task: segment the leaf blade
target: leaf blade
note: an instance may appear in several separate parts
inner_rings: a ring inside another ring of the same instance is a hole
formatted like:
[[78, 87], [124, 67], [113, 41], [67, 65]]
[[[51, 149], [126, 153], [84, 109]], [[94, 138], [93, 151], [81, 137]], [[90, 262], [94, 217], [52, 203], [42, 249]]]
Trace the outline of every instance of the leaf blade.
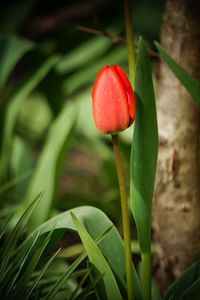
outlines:
[[0, 86], [2, 87], [6, 82], [10, 74], [17, 63], [23, 56], [23, 55], [34, 47], [34, 45], [32, 42], [10, 34], [7, 34], [0, 37]]
[[168, 65], [175, 75], [180, 81], [198, 104], [200, 104], [200, 85], [189, 73], [174, 60], [164, 48], [162, 48], [160, 44], [156, 42], [155, 43], [156, 47], [158, 50], [162, 58], [165, 62]]
[[32, 200], [40, 191], [44, 191], [44, 195], [41, 201], [38, 206], [35, 210], [30, 220], [29, 225], [29, 229], [31, 230], [35, 228], [45, 221], [46, 221], [53, 203], [57, 181], [59, 160], [61, 159], [63, 152], [67, 142], [68, 142], [75, 124], [77, 112], [76, 110], [76, 106], [72, 105], [67, 105], [65, 107], [57, 118], [52, 125], [44, 148], [41, 154], [30, 184], [26, 199], [28, 205]]
[[91, 237], [84, 227], [80, 222], [76, 216], [75, 214], [71, 213], [71, 216], [76, 227], [80, 237], [83, 243], [88, 256], [90, 261], [94, 265], [101, 275], [103, 275], [103, 279], [108, 299], [112, 300], [122, 300], [122, 298], [115, 279], [113, 274], [109, 266], [100, 250]]
[[194, 288], [196, 287], [195, 284], [196, 281], [198, 288], [199, 288], [200, 267], [200, 261], [198, 261], [184, 271], [184, 273], [172, 284], [167, 292], [164, 297], [163, 300], [177, 300], [186, 299], [182, 296], [187, 295], [187, 290], [189, 295], [190, 292], [192, 292], [191, 288], [194, 283]]
[[140, 39], [136, 65], [136, 70], [135, 89], [137, 104], [137, 113], [134, 130], [131, 153], [131, 180], [130, 185], [131, 207], [136, 223], [141, 252], [145, 253], [150, 253], [151, 249], [151, 211], [153, 194], [157, 159], [158, 147], [158, 135], [156, 111], [154, 90], [153, 85], [150, 64], [146, 47], [144, 41]]

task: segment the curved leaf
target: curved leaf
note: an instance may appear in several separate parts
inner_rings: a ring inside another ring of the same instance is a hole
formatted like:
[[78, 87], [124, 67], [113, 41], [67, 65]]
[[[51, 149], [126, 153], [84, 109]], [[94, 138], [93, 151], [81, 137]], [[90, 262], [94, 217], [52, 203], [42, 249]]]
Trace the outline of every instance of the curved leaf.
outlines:
[[187, 90], [198, 104], [200, 104], [200, 85], [190, 74], [173, 59], [161, 46], [159, 43], [155, 42], [156, 47], [158, 50], [162, 58], [167, 64], [173, 72], [175, 75], [185, 87]]
[[122, 300], [122, 296], [121, 295], [117, 284], [114, 276], [108, 264], [100, 250], [94, 241], [84, 227], [73, 213], [71, 213], [71, 216], [81, 239], [84, 245], [85, 249], [90, 261], [96, 268], [103, 277], [103, 281], [105, 286], [107, 298], [110, 300]]
[[45, 146], [41, 154], [35, 171], [31, 180], [27, 194], [27, 203], [30, 204], [32, 200], [37, 195], [42, 191], [44, 191], [44, 194], [39, 204], [35, 210], [31, 218], [29, 223], [30, 229], [34, 229], [39, 225], [46, 220], [52, 207], [54, 198], [57, 181], [59, 163], [66, 145], [71, 135], [72, 129], [74, 128], [76, 113], [76, 105], [67, 105], [53, 123], [50, 130]]
[[2, 87], [5, 83], [13, 69], [17, 63], [23, 56], [23, 55], [34, 47], [34, 45], [32, 42], [10, 34], [5, 34], [7, 35], [0, 36], [0, 86]]
[[144, 41], [140, 38], [136, 67], [135, 89], [137, 105], [137, 114], [135, 123], [131, 154], [131, 182], [130, 184], [131, 206], [136, 223], [141, 251], [144, 253], [150, 253], [151, 245], [151, 211], [155, 177], [158, 148], [158, 135], [156, 111], [154, 91], [150, 64], [146, 47]]
[[[174, 300], [199, 299], [200, 287], [200, 283], [199, 285], [200, 279], [200, 261], [198, 261], [195, 263], [186, 270], [172, 285], [169, 289], [165, 296], [163, 300]], [[191, 297], [195, 295], [197, 296], [197, 298], [193, 297]]]

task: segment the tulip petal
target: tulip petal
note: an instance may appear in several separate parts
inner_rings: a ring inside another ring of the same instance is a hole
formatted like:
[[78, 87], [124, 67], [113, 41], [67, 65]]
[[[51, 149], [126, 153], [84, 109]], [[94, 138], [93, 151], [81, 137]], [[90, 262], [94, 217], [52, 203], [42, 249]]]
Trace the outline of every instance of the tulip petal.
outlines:
[[128, 101], [130, 116], [132, 120], [131, 124], [135, 120], [136, 110], [136, 106], [135, 95], [134, 95], [132, 87], [128, 78], [126, 74], [122, 68], [120, 66], [116, 65], [114, 67], [116, 71], [119, 75], [123, 83], [127, 93]]
[[99, 72], [94, 86], [92, 95], [93, 99], [93, 110], [94, 120], [98, 129], [103, 133], [114, 133], [125, 129], [129, 126], [130, 122], [130, 116], [128, 99], [127, 93], [125, 88], [125, 84], [115, 67], [110, 67], [106, 66]]

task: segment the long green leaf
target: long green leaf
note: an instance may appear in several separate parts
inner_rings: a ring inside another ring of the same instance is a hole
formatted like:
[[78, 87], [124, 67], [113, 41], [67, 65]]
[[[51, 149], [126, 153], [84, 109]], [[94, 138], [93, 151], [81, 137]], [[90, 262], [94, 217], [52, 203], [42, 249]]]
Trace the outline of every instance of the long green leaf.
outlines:
[[108, 49], [112, 44], [112, 43], [108, 38], [104, 37], [93, 37], [73, 50], [69, 53], [64, 56], [56, 66], [56, 70], [61, 73], [67, 73], [83, 66], [83, 65], [91, 62], [91, 60], [99, 56], [108, 50]]
[[102, 253], [94, 241], [84, 227], [73, 213], [71, 213], [72, 218], [81, 239], [84, 245], [85, 249], [90, 261], [96, 268], [103, 277], [103, 281], [105, 286], [107, 297], [110, 300], [115, 300], [122, 299], [117, 283], [113, 274], [111, 270]]
[[155, 177], [157, 157], [158, 147], [158, 137], [157, 122], [155, 100], [153, 84], [150, 64], [146, 47], [144, 41], [140, 38], [136, 67], [135, 89], [137, 104], [137, 113], [134, 130], [131, 154], [131, 183], [130, 181], [131, 206], [136, 223], [141, 252], [149, 254], [151, 246], [151, 211]]
[[[199, 286], [200, 270], [200, 261], [198, 261], [195, 263], [186, 270], [172, 285], [169, 289], [165, 296], [163, 300], [174, 300], [199, 299], [200, 285]], [[192, 293], [197, 287], [198, 289], [198, 294], [196, 294], [197, 298], [191, 297], [191, 299], [188, 295], [192, 296]]]
[[59, 164], [62, 157], [63, 152], [68, 141], [71, 135], [72, 130], [74, 127], [76, 116], [77, 114], [75, 105], [67, 105], [62, 111], [52, 125], [44, 148], [40, 157], [30, 184], [29, 189], [27, 195], [27, 203], [29, 204], [35, 196], [42, 191], [44, 191], [44, 195], [41, 201], [38, 206], [35, 210], [33, 214], [29, 223], [30, 229], [34, 229], [39, 225], [46, 220], [49, 215], [50, 209], [52, 208], [57, 180]]
[[183, 293], [182, 300], [191, 300], [191, 299], [195, 300], [199, 300], [200, 290], [200, 276], [187, 290]]
[[198, 104], [200, 104], [200, 85], [186, 70], [182, 67], [163, 49], [159, 43], [155, 42], [156, 47], [158, 50], [162, 58], [167, 64], [173, 72], [175, 75], [185, 87], [187, 90]]
[[23, 55], [34, 47], [34, 44], [30, 41], [21, 38], [10, 34], [5, 34], [7, 35], [0, 36], [0, 86], [2, 87], [5, 83], [10, 74], [18, 61], [23, 57]]
[[4, 177], [7, 170], [8, 165], [10, 157], [10, 154], [13, 136], [14, 127], [16, 123], [17, 117], [22, 104], [27, 97], [39, 83], [47, 74], [51, 68], [55, 65], [58, 60], [58, 56], [54, 56], [49, 58], [41, 65], [36, 69], [34, 73], [31, 73], [29, 77], [24, 81], [22, 83], [15, 91], [9, 100], [9, 104], [5, 112], [4, 121], [4, 125], [2, 135], [2, 139], [0, 155], [1, 158], [0, 163], [0, 182]]

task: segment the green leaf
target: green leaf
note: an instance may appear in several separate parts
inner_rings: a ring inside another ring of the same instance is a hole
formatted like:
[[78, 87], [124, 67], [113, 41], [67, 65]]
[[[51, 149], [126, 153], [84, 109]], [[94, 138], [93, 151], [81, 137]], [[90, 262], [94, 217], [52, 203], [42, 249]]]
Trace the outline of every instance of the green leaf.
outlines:
[[199, 299], [200, 291], [200, 278], [198, 278], [184, 293], [182, 297], [183, 300], [192, 300], [190, 299], [196, 300], [194, 299], [198, 300]]
[[[20, 280], [19, 278], [22, 272], [24, 266], [27, 262], [28, 258], [30, 258], [30, 254], [32, 251], [37, 241], [38, 241], [39, 233], [38, 233], [33, 242], [27, 251], [27, 253], [26, 254], [21, 256], [22, 260], [19, 266], [18, 270], [13, 273], [14, 276], [11, 277], [10, 273], [9, 276], [10, 274], [9, 286], [6, 291], [6, 298], [15, 298], [12, 293], [15, 289], [15, 293], [20, 292], [20, 296], [22, 296], [23, 293], [26, 288], [26, 284], [28, 283], [28, 279], [30, 279], [25, 277], [24, 274], [26, 274], [29, 269], [29, 265], [25, 271], [24, 269], [23, 280], [24, 279], [22, 284], [20, 287]], [[16, 290], [14, 286], [15, 286], [16, 282], [17, 282], [18, 289]], [[16, 281], [19, 280], [19, 282]], [[34, 255], [35, 256], [36, 252]], [[31, 263], [30, 266], [31, 268]], [[16, 269], [16, 264], [15, 267]]]
[[[97, 240], [100, 237], [112, 226], [113, 226], [111, 230], [107, 233], [105, 237], [98, 245], [98, 246], [102, 253], [105, 257], [118, 279], [125, 278], [125, 270], [124, 251], [123, 242], [117, 230], [113, 225], [113, 224], [104, 213], [100, 210], [94, 207], [82, 206], [60, 214], [43, 224], [34, 231], [24, 243], [21, 247], [26, 247], [26, 245], [29, 245], [29, 240], [34, 238], [34, 237], [39, 231], [41, 235], [49, 232], [54, 226], [54, 231], [52, 235], [56, 241], [59, 239], [66, 229], [76, 230], [70, 214], [72, 212], [76, 215], [85, 227], [91, 236], [93, 240]], [[136, 297], [137, 300], [143, 300], [141, 290], [136, 272], [134, 274], [134, 282]]]
[[[46, 299], [51, 299], [53, 300], [55, 295], [61, 290], [63, 286], [69, 278], [71, 276], [75, 274], [75, 270], [80, 264], [87, 256], [85, 252], [83, 252], [67, 269], [60, 277], [51, 288], [46, 296], [45, 300]], [[80, 289], [80, 287], [78, 284], [71, 296], [73, 296], [73, 293], [79, 289]], [[98, 242], [103, 238], [101, 237], [100, 236], [100, 240], [96, 242]]]
[[7, 217], [3, 222], [1, 220], [0, 227], [1, 225], [0, 232], [0, 242], [1, 244], [1, 239], [2, 239], [4, 235], [7, 231], [9, 227], [11, 220], [13, 216], [11, 212], [10, 212]]
[[74, 126], [77, 113], [77, 109], [76, 105], [67, 105], [53, 123], [46, 141], [45, 146], [40, 156], [37, 166], [30, 183], [29, 188], [27, 195], [27, 203], [30, 204], [32, 200], [35, 196], [42, 191], [45, 191], [42, 199], [38, 206], [35, 210], [30, 220], [29, 225], [30, 229], [34, 229], [48, 218], [50, 211], [52, 207], [55, 194], [55, 189], [57, 184], [58, 174], [59, 168], [66, 144], [68, 143]]
[[5, 83], [13, 69], [17, 63], [23, 56], [23, 55], [34, 47], [34, 45], [32, 42], [13, 35], [5, 34], [7, 35], [0, 36], [0, 87], [2, 87]]
[[[18, 290], [16, 294], [18, 297], [22, 297], [25, 298], [25, 294], [27, 293], [27, 288], [32, 275], [37, 265], [51, 238], [51, 237], [53, 230], [53, 228], [51, 232], [50, 231], [46, 238], [41, 241], [41, 243], [38, 243], [31, 254], [32, 254], [31, 258], [28, 252], [27, 258], [29, 259], [25, 262], [28, 263], [28, 264], [26, 268], [23, 272], [21, 277], [17, 284]], [[38, 235], [39, 237], [39, 232]]]
[[152, 73], [147, 51], [144, 41], [140, 39], [136, 65], [135, 91], [137, 104], [137, 112], [132, 143], [131, 158], [131, 174], [130, 191], [131, 207], [136, 223], [141, 252], [145, 253], [149, 253], [151, 248], [151, 213], [156, 167], [158, 148], [158, 135], [156, 111], [154, 89], [152, 79]]
[[77, 267], [78, 267], [85, 257], [85, 255], [84, 253], [78, 257], [70, 266], [56, 282], [52, 287], [48, 293], [45, 298], [45, 300], [53, 300], [55, 296], [59, 291], [67, 280], [70, 277]]
[[9, 100], [9, 104], [5, 112], [3, 129], [2, 136], [1, 148], [0, 157], [1, 157], [0, 164], [0, 182], [5, 176], [10, 158], [10, 154], [13, 136], [14, 128], [18, 115], [20, 109], [22, 104], [26, 99], [27, 97], [34, 89], [47, 74], [52, 67], [56, 64], [58, 60], [58, 56], [53, 56], [48, 58], [45, 62], [39, 65], [34, 72], [31, 73], [26, 79], [26, 80], [21, 83], [14, 92]]
[[[99, 237], [110, 228], [113, 224], [104, 213], [100, 210], [94, 207], [86, 206], [82, 206], [65, 212], [60, 214], [46, 222], [37, 228], [30, 236], [32, 239], [37, 233], [39, 230], [41, 235], [48, 232], [52, 229], [53, 225], [55, 230], [62, 230], [59, 234], [63, 234], [63, 228], [64, 229], [69, 229], [76, 230], [70, 214], [72, 212], [77, 215], [84, 225], [94, 240], [95, 240]], [[104, 240], [100, 242], [99, 246], [101, 250], [106, 257], [109, 257], [110, 263], [116, 269], [119, 274], [123, 277], [125, 276], [124, 257], [124, 253], [123, 244], [122, 240], [118, 232], [114, 226], [106, 236]], [[108, 245], [108, 240], [110, 242]]]
[[40, 281], [44, 274], [45, 273], [60, 251], [60, 249], [58, 249], [58, 251], [54, 253], [54, 255], [49, 259], [45, 265], [41, 270], [38, 275], [35, 279], [30, 288], [30, 290], [28, 290], [27, 294], [24, 300], [28, 300], [33, 291], [37, 289], [36, 288], [40, 282]]
[[[41, 199], [41, 195], [39, 195], [30, 205], [21, 217], [16, 225], [13, 230], [9, 233], [1, 250], [1, 255], [0, 274], [1, 272], [0, 280], [3, 280], [7, 274], [9, 270], [8, 265], [9, 261], [13, 254], [13, 252], [17, 242], [21, 236], [24, 229], [31, 215]], [[14, 269], [15, 265], [14, 266], [11, 270]], [[36, 238], [38, 234], [34, 237], [35, 238]]]
[[156, 47], [158, 50], [162, 58], [167, 64], [173, 72], [175, 75], [185, 87], [187, 90], [198, 104], [200, 104], [200, 84], [183, 68], [163, 49], [159, 43], [155, 42]]
[[72, 218], [81, 239], [85, 248], [87, 254], [91, 263], [94, 265], [101, 275], [103, 275], [103, 281], [105, 286], [107, 297], [110, 300], [114, 299], [112, 300], [122, 299], [117, 283], [113, 274], [111, 270], [102, 253], [94, 241], [84, 227], [73, 213], [71, 213]]
[[70, 300], [75, 300], [78, 293], [79, 294], [82, 290], [82, 286], [87, 279], [89, 275], [90, 270], [87, 270], [83, 277], [81, 279], [78, 283], [76, 288], [74, 290], [69, 299]]
[[82, 67], [83, 65], [91, 62], [91, 60], [99, 56], [108, 50], [112, 43], [107, 37], [93, 37], [79, 46], [62, 58], [58, 64], [57, 63], [56, 70], [60, 73], [64, 73], [72, 71], [75, 69]]
[[2, 186], [0, 188], [0, 195], [2, 194], [11, 188], [15, 186], [22, 181], [26, 179], [31, 175], [31, 171], [30, 170], [26, 172], [16, 178], [13, 179], [7, 182]]
[[172, 285], [169, 289], [165, 296], [163, 300], [186, 300], [194, 299], [198, 300], [199, 299], [200, 289], [200, 261], [198, 261], [195, 263], [186, 270]]
[[86, 288], [82, 291], [76, 296], [69, 300], [82, 300], [87, 299], [87, 297], [90, 293], [94, 293], [93, 287], [94, 289], [100, 281], [101, 279], [102, 281], [102, 275], [97, 276], [93, 281], [92, 281], [88, 284], [87, 284]]
[[[3, 187], [3, 192], [7, 190], [9, 188], [15, 187], [15, 191], [18, 199], [24, 199], [29, 183], [35, 163], [35, 155], [32, 150], [30, 146], [31, 145], [28, 145], [26, 140], [25, 140], [21, 137], [15, 134], [13, 138], [12, 147], [12, 155], [10, 159], [10, 165], [9, 165], [12, 171], [12, 180], [7, 182]], [[0, 195], [2, 190], [2, 189], [0, 189]]]

